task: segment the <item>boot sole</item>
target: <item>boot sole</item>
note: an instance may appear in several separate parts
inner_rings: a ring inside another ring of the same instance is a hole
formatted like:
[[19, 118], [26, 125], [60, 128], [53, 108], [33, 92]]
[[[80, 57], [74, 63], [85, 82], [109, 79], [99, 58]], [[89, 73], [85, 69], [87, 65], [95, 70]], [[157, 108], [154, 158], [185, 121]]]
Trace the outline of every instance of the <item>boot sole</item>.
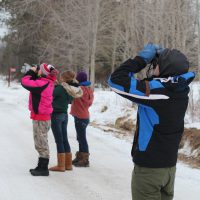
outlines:
[[49, 171], [56, 172], [65, 172], [65, 168], [59, 168], [61, 169], [57, 168], [58, 169], [53, 168], [49, 168]]
[[50, 172], [41, 174], [37, 173], [39, 174], [31, 172], [30, 172], [32, 176], [49, 176], [49, 173]]
[[82, 167], [82, 168], [86, 167], [90, 167], [89, 163], [88, 165], [78, 165], [74, 164], [75, 167]]
[[64, 170], [68, 171], [72, 171], [74, 169], [72, 168], [67, 168]]
[[49, 169], [49, 171], [56, 172], [65, 172], [65, 170], [53, 170]]
[[33, 174], [31, 173], [32, 176], [49, 176], [49, 174]]

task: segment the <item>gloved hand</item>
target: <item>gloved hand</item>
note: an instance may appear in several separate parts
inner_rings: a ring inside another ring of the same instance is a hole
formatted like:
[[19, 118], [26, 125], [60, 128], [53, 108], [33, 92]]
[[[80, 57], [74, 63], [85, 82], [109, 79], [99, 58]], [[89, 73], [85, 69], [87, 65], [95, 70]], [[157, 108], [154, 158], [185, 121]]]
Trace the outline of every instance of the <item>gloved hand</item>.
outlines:
[[31, 67], [30, 69], [36, 73], [37, 73], [37, 67], [35, 66]]
[[141, 51], [139, 51], [138, 56], [139, 56], [144, 59], [144, 61], [147, 63], [145, 64], [149, 64], [156, 55], [157, 52], [158, 54], [158, 51], [163, 50], [159, 45], [151, 44], [153, 43], [148, 43], [148, 45], [147, 43]]
[[31, 65], [30, 65], [26, 63], [25, 62], [23, 67], [22, 65], [21, 72], [22, 73], [24, 74], [31, 69]]

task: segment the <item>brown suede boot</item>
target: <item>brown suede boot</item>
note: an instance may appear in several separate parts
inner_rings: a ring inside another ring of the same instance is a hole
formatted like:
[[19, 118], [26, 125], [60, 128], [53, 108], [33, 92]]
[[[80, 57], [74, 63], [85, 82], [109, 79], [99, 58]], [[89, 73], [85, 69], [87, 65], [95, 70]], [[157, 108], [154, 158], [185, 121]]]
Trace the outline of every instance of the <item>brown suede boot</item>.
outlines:
[[80, 158], [75, 164], [74, 162], [74, 166], [79, 167], [89, 167], [89, 156], [90, 154], [89, 153], [79, 152], [80, 154]]
[[81, 158], [81, 153], [78, 151], [77, 151], [75, 157], [76, 155], [75, 159], [73, 159], [72, 163], [74, 166], [76, 162], [77, 163]]
[[57, 156], [57, 162], [58, 162], [57, 166], [55, 166], [48, 169], [51, 171], [55, 171], [64, 172], [65, 170], [65, 153], [58, 153]]
[[68, 170], [72, 170], [72, 153], [65, 153], [65, 169]]

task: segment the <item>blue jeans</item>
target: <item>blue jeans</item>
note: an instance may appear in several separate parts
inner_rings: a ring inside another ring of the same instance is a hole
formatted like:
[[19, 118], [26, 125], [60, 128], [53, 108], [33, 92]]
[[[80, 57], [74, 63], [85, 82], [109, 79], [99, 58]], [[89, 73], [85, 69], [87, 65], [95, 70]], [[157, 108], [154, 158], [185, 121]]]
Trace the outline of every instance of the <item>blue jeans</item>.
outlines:
[[77, 135], [77, 139], [79, 144], [79, 152], [82, 152], [89, 153], [89, 149], [86, 136], [86, 129], [89, 123], [89, 119], [80, 119], [76, 117], [74, 117], [75, 123], [75, 127]]
[[71, 152], [71, 149], [69, 144], [67, 135], [67, 131], [68, 115], [65, 113], [53, 113], [51, 117], [51, 126], [52, 130], [55, 140], [57, 148], [57, 152], [60, 153]]

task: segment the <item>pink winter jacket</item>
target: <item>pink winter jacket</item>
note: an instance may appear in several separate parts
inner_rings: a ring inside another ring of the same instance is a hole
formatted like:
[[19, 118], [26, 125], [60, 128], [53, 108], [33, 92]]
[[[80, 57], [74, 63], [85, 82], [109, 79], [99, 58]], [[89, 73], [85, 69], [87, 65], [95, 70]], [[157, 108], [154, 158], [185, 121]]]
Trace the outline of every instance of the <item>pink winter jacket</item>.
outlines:
[[56, 77], [54, 76], [40, 77], [41, 78], [36, 77], [36, 74], [31, 70], [29, 70], [26, 75], [22, 78], [21, 83], [24, 88], [30, 91], [29, 98], [29, 109], [31, 112], [31, 114], [30, 118], [34, 120], [39, 120], [43, 121], [50, 120], [51, 118], [51, 114], [53, 110], [52, 106], [53, 96], [54, 82], [56, 81]]

